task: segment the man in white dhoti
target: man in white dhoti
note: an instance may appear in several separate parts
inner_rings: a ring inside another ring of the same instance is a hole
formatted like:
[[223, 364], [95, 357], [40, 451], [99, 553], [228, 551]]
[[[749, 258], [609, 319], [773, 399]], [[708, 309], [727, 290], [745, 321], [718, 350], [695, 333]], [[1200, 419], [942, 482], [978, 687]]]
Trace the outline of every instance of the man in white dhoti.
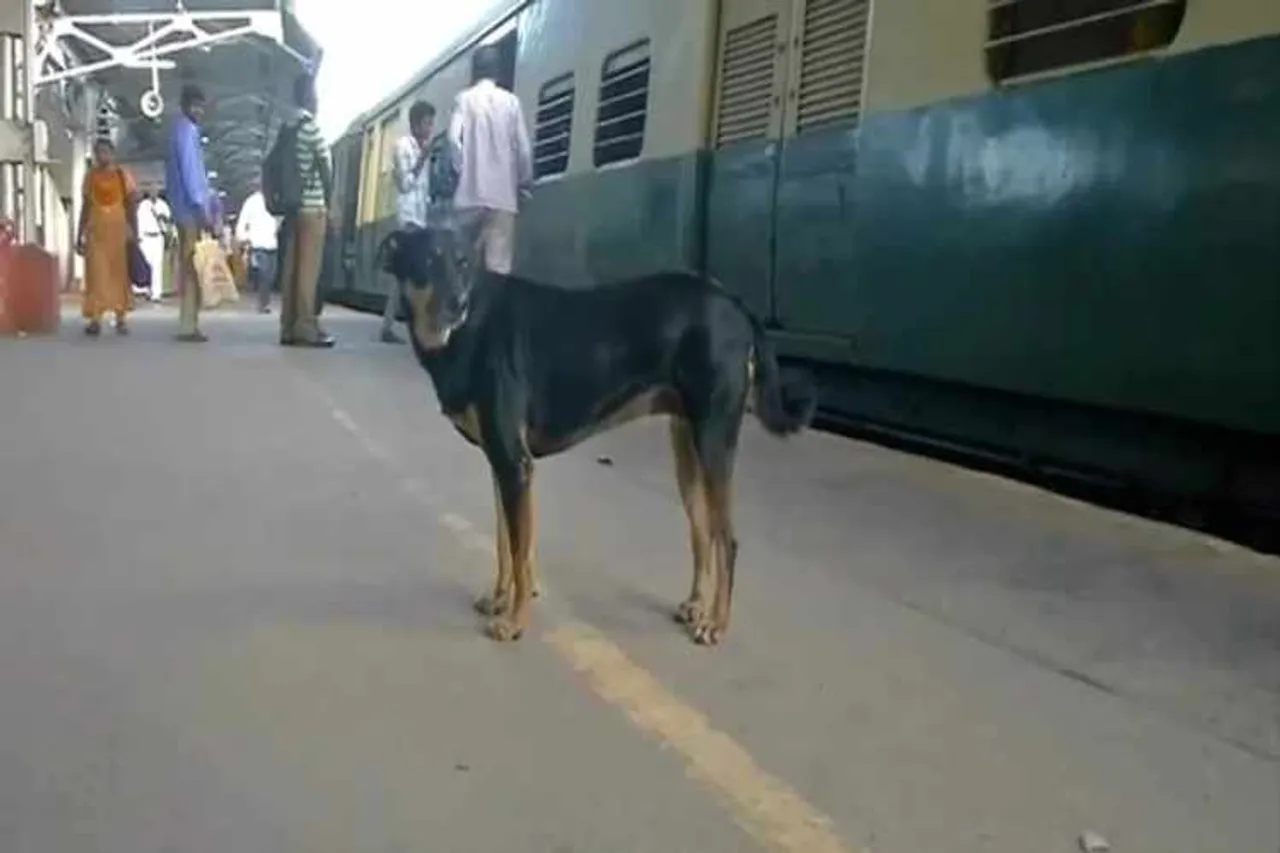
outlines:
[[249, 249], [247, 277], [258, 296], [258, 312], [265, 314], [270, 312], [271, 294], [276, 279], [279, 219], [269, 213], [259, 182], [255, 182], [253, 190], [243, 203], [235, 226], [235, 239]]
[[159, 302], [165, 294], [165, 258], [166, 238], [172, 219], [172, 214], [166, 202], [157, 196], [154, 190], [148, 190], [137, 209], [137, 220], [139, 247], [151, 271], [151, 280], [149, 298], [151, 302]]

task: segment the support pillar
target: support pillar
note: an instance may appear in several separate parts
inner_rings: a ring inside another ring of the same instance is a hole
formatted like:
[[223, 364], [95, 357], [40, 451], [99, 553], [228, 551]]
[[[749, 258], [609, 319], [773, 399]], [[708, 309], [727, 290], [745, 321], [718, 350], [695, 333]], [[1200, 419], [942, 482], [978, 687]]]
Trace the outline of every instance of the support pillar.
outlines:
[[21, 227], [18, 196], [21, 173], [20, 166], [26, 135], [25, 125], [19, 118], [21, 87], [18, 64], [22, 48], [21, 33], [15, 30], [21, 23], [11, 9], [0, 21], [0, 216], [11, 221], [16, 229]]
[[34, 131], [34, 81], [31, 71], [34, 65], [35, 45], [34, 0], [0, 3], [0, 70], [0, 214], [14, 221], [21, 241], [33, 243], [38, 241], [37, 225], [39, 198]]
[[22, 70], [24, 118], [29, 136], [23, 167], [25, 193], [23, 203], [23, 225], [22, 238], [26, 243], [37, 244], [37, 210], [42, 194], [36, 189], [38, 181], [34, 132], [36, 117], [35, 90], [35, 43], [37, 35], [35, 17], [35, 0], [22, 0], [23, 18], [23, 49]]
[[0, 213], [17, 227], [18, 245], [4, 246], [0, 260], [0, 334], [52, 333], [59, 324], [58, 260], [46, 250], [47, 236], [39, 226], [50, 223], [44, 204], [48, 190], [44, 166], [37, 163], [37, 143], [44, 139], [37, 134], [34, 69], [35, 43], [34, 0], [0, 2]]
[[82, 289], [84, 278], [84, 259], [74, 249], [79, 220], [83, 206], [83, 196], [81, 192], [87, 169], [87, 164], [91, 149], [88, 130], [75, 133], [71, 142], [72, 162], [71, 167], [72, 185], [70, 213], [71, 241], [71, 277], [77, 290]]

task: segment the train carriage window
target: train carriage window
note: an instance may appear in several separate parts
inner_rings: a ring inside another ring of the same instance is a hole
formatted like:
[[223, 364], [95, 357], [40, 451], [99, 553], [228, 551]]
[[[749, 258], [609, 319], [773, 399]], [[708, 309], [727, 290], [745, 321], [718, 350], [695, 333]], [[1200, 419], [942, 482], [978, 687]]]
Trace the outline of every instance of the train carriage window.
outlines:
[[989, 39], [985, 48], [988, 72], [994, 81], [1002, 82], [1062, 69], [1114, 60], [1167, 47], [1176, 36], [1185, 14], [1187, 0], [989, 0]]
[[646, 126], [650, 75], [650, 44], [647, 38], [606, 57], [602, 70], [593, 155], [593, 162], [596, 167], [638, 157], [642, 152]]
[[574, 74], [568, 73], [546, 82], [539, 91], [535, 127], [534, 154], [534, 179], [560, 174], [566, 171], [569, 159], [575, 92]]

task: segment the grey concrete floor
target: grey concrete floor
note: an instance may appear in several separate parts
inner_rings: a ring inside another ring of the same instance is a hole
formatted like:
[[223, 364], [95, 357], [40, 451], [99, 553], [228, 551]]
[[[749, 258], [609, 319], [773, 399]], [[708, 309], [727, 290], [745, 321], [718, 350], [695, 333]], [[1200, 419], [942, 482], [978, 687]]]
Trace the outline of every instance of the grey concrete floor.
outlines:
[[548, 593], [524, 642], [500, 647], [484, 637], [469, 602], [491, 582], [491, 487], [483, 460], [439, 417], [432, 388], [405, 348], [375, 344], [378, 319], [327, 309], [340, 347], [327, 353], [276, 348], [274, 318], [233, 311], [210, 314], [205, 347], [172, 344], [173, 308], [140, 308], [131, 338], [83, 339], [73, 316], [57, 339], [0, 340], [0, 851], [7, 853], [565, 851], [871, 851], [875, 853], [1048, 853], [1073, 850], [1082, 831], [1100, 832], [1118, 853], [1275, 853], [1280, 837], [1280, 562], [1196, 535], [1078, 504], [1010, 482], [820, 433], [781, 443], [749, 428], [735, 488], [741, 550], [733, 631], [716, 651], [692, 646], [667, 614], [688, 589], [687, 536], [661, 422], [636, 423], [539, 466], [540, 555]]

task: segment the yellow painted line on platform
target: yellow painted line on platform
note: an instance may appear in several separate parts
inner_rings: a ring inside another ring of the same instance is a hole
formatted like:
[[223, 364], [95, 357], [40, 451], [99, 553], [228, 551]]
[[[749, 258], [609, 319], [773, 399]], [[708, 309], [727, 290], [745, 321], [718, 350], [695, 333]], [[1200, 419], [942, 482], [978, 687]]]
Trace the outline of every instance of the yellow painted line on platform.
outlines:
[[681, 701], [600, 632], [584, 623], [566, 622], [545, 635], [544, 639], [584, 677], [598, 696], [624, 711], [635, 726], [676, 750], [685, 760], [691, 775], [703, 785], [714, 790], [739, 824], [767, 849], [779, 853], [852, 853], [838, 836], [829, 818], [816, 810], [784, 782], [763, 770], [746, 750], [726, 734], [714, 728], [705, 715]]
[[[573, 619], [559, 619], [559, 624], [541, 637], [584, 678], [594, 694], [625, 713], [634, 726], [681, 754], [693, 779], [715, 792], [734, 816], [736, 822], [767, 849], [776, 853], [854, 853], [838, 836], [831, 820], [803, 799], [789, 786], [760, 767], [747, 750], [726, 734], [716, 729], [703, 713], [683, 702], [595, 627]], [[492, 553], [495, 545], [467, 520], [452, 512], [439, 515], [440, 525], [456, 535], [468, 549]], [[544, 583], [543, 599], [548, 598]]]
[[[728, 735], [716, 729], [706, 715], [678, 698], [599, 630], [578, 620], [559, 618], [558, 624], [540, 638], [582, 676], [594, 694], [626, 715], [635, 727], [682, 755], [692, 778], [715, 793], [743, 829], [772, 853], [856, 853], [838, 835], [832, 822], [786, 783], [761, 768], [748, 751]], [[439, 525], [453, 534], [467, 549], [492, 556], [495, 552], [494, 542], [467, 519], [451, 511], [441, 511], [427, 485], [412, 478], [400, 478], [403, 491], [436, 510]], [[385, 461], [391, 457], [385, 449], [321, 388], [334, 420], [356, 437], [372, 457]], [[542, 602], [549, 604], [544, 581]]]

